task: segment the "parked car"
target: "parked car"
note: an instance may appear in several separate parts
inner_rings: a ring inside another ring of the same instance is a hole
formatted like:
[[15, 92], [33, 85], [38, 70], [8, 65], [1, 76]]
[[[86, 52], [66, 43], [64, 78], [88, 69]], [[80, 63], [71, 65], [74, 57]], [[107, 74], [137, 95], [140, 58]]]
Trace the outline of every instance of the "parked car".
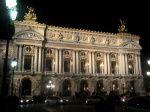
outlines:
[[46, 104], [49, 105], [53, 105], [66, 104], [68, 103], [68, 100], [66, 99], [61, 98], [63, 97], [57, 96], [48, 96], [45, 101]]
[[20, 105], [24, 105], [28, 104], [33, 103], [33, 100], [28, 99], [27, 97], [23, 97], [19, 98], [19, 103]]
[[136, 96], [134, 97], [133, 97], [127, 100], [127, 101], [124, 106], [123, 111], [124, 112], [150, 112], [150, 96]]
[[93, 105], [91, 104], [96, 104], [97, 102], [102, 100], [103, 98], [105, 101], [105, 98], [101, 96], [88, 96], [86, 100], [86, 104]]

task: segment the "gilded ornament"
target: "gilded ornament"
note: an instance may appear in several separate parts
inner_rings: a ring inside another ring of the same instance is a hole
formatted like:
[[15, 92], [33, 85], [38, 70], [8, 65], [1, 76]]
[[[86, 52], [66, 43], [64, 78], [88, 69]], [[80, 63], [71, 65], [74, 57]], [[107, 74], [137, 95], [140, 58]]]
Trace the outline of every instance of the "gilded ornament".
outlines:
[[121, 32], [127, 32], [127, 29], [125, 25], [126, 25], [126, 21], [122, 21], [120, 18], [120, 22], [121, 26], [120, 25], [118, 31]]
[[37, 18], [35, 13], [34, 12], [34, 8], [30, 7], [27, 6], [27, 7], [29, 11], [29, 12], [25, 14], [24, 18], [26, 19], [24, 20], [36, 20]]

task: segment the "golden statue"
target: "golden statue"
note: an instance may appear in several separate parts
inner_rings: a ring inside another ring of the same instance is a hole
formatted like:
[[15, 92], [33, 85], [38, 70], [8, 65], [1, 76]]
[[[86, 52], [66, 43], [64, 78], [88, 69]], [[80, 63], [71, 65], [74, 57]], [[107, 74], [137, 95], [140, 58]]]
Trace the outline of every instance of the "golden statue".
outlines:
[[122, 21], [120, 18], [120, 22], [121, 26], [120, 25], [118, 31], [121, 32], [127, 32], [127, 29], [125, 25], [126, 25], [126, 21]]
[[27, 6], [27, 7], [29, 11], [29, 12], [25, 14], [24, 18], [26, 19], [24, 20], [36, 20], [37, 18], [36, 19], [36, 14], [34, 14], [34, 8], [30, 7]]

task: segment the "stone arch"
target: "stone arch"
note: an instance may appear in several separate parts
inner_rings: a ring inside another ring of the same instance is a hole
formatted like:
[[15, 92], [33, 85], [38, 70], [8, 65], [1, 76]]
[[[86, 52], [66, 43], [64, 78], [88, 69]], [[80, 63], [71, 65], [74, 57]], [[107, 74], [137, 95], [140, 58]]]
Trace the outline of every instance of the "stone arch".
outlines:
[[44, 39], [42, 35], [38, 33], [33, 31], [27, 31], [29, 30], [21, 32], [15, 34], [13, 38], [15, 39], [19, 39], [17, 38], [22, 39], [35, 40], [44, 40]]
[[121, 47], [126, 48], [138, 49], [142, 49], [140, 45], [132, 41], [130, 41], [123, 43], [121, 46]]
[[98, 80], [96, 84], [96, 93], [99, 94], [104, 90], [104, 87], [103, 80]]
[[70, 96], [71, 94], [71, 84], [70, 79], [64, 79], [62, 83], [62, 88], [63, 96]]
[[21, 96], [30, 96], [32, 91], [31, 88], [32, 90], [32, 82], [30, 78], [23, 78], [21, 82], [22, 86], [21, 87]]
[[82, 79], [84, 80], [81, 80], [80, 85], [80, 92], [83, 92], [88, 91], [88, 83], [86, 79]]
[[131, 80], [130, 82], [131, 92], [134, 93], [135, 93], [135, 80]]
[[118, 80], [114, 80], [112, 83], [112, 87], [111, 88], [113, 92], [118, 92], [118, 88], [119, 88], [118, 84]]

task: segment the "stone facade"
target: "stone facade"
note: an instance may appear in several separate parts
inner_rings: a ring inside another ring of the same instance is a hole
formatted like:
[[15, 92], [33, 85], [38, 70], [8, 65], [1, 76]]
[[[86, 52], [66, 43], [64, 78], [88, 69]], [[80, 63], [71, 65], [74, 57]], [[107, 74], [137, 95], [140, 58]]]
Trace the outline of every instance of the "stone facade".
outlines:
[[[121, 93], [129, 91], [129, 92], [133, 91], [139, 93], [144, 93], [145, 91], [143, 81], [143, 77], [141, 71], [141, 63], [140, 54], [141, 46], [139, 45], [139, 41], [140, 37], [137, 35], [133, 35], [122, 30], [118, 33], [109, 33], [77, 29], [65, 28], [53, 26], [49, 26], [44, 24], [39, 23], [34, 20], [29, 20], [27, 19], [23, 21], [14, 21], [15, 33], [12, 38], [12, 40], [9, 44], [8, 60], [9, 64], [13, 58], [16, 58], [18, 63], [14, 73], [14, 90], [15, 94], [19, 96], [25, 94], [29, 96], [44, 94], [48, 94], [49, 89], [45, 87], [47, 86], [50, 79], [55, 87], [50, 89], [56, 94], [66, 94], [68, 91], [72, 96], [76, 92], [80, 92], [87, 91], [91, 94], [94, 92], [104, 91], [108, 93], [111, 91]], [[0, 45], [0, 64], [3, 65], [6, 51], [6, 41], [1, 40]], [[3, 71], [3, 66], [0, 66], [0, 72], [2, 77]], [[8, 76], [11, 76], [12, 70], [11, 69]]]

